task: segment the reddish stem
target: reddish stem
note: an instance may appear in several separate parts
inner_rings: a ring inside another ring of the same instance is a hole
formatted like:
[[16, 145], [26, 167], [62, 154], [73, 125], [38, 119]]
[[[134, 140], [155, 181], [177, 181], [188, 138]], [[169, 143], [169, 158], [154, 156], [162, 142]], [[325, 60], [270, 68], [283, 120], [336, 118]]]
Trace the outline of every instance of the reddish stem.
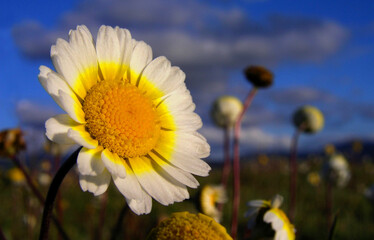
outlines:
[[249, 93], [245, 101], [242, 112], [240, 114], [235, 124], [234, 131], [234, 155], [233, 166], [234, 184], [233, 182], [234, 188], [234, 192], [232, 210], [232, 216], [231, 235], [234, 240], [237, 238], [238, 218], [238, 213], [240, 201], [240, 161], [240, 155], [239, 142], [241, 130], [241, 124], [245, 113], [249, 107], [257, 91], [257, 88], [253, 88]]
[[327, 180], [326, 193], [326, 213], [327, 225], [327, 229], [330, 230], [332, 221], [332, 202], [333, 204], [332, 194], [333, 190], [331, 180], [329, 179]]
[[291, 148], [291, 153], [289, 162], [290, 174], [290, 202], [289, 213], [290, 221], [292, 222], [295, 218], [296, 201], [297, 181], [297, 170], [298, 168], [296, 156], [297, 155], [297, 151], [298, 139], [300, 135], [301, 131], [300, 129], [297, 129], [293, 137]]
[[225, 190], [227, 188], [227, 184], [231, 168], [230, 163], [230, 140], [229, 142], [230, 128], [228, 127], [227, 126], [224, 130], [224, 163], [222, 177], [222, 184]]
[[105, 192], [102, 196], [100, 200], [100, 207], [99, 222], [98, 226], [96, 230], [96, 235], [95, 239], [100, 240], [102, 239], [102, 225], [103, 227], [105, 222], [106, 208], [107, 204], [108, 192]]
[[[230, 130], [231, 128], [230, 127], [226, 127], [224, 130], [224, 139], [223, 143], [224, 153], [224, 164], [222, 174], [221, 184], [226, 191], [227, 188], [227, 184], [230, 173], [231, 168], [230, 163]], [[218, 210], [221, 212], [222, 212], [224, 204], [223, 203], [219, 203], [217, 206]]]
[[3, 233], [1, 227], [0, 229], [0, 240], [6, 240], [5, 235]]

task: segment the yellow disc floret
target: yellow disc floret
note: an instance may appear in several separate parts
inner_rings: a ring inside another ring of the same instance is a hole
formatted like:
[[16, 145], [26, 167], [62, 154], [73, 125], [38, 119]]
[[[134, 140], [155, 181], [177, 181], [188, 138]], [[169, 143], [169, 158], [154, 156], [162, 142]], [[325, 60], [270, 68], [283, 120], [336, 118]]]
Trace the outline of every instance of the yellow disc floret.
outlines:
[[186, 212], [180, 212], [178, 213], [174, 213], [170, 218], [166, 219], [159, 224], [159, 226], [153, 229], [147, 238], [147, 240], [194, 240], [198, 239], [211, 240], [233, 240], [227, 233], [225, 228], [213, 219], [203, 214], [193, 214]]
[[128, 158], [140, 156], [147, 154], [155, 145], [159, 137], [160, 129], [160, 123], [153, 102], [147, 97], [136, 87], [128, 83], [121, 81], [101, 81], [92, 87], [88, 92], [83, 104], [83, 110], [85, 114], [86, 128], [92, 137], [97, 140], [102, 147], [106, 148], [124, 158]]

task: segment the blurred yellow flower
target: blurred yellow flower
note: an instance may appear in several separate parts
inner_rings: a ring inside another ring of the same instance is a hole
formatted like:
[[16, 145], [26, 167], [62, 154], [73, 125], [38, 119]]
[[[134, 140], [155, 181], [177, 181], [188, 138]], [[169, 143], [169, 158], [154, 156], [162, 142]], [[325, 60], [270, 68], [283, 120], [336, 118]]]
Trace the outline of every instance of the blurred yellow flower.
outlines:
[[210, 217], [200, 213], [196, 214], [185, 212], [179, 212], [174, 214], [169, 218], [164, 220], [155, 228], [151, 232], [146, 239], [149, 240], [204, 240], [233, 240], [227, 233], [225, 228]]
[[265, 154], [260, 154], [257, 159], [260, 164], [264, 166], [265, 166], [267, 165], [269, 161], [269, 157]]
[[362, 152], [363, 148], [363, 145], [361, 141], [357, 140], [355, 140], [354, 142], [353, 140], [352, 146], [352, 150], [354, 153], [358, 153]]
[[335, 146], [332, 144], [326, 144], [324, 149], [327, 156], [328, 155], [333, 155], [331, 154], [335, 153]]
[[310, 172], [307, 177], [307, 180], [311, 185], [316, 187], [317, 185], [318, 187], [321, 181], [321, 178], [319, 173], [317, 172]]
[[18, 168], [14, 167], [14, 168], [9, 169], [7, 174], [9, 178], [13, 183], [17, 184], [21, 184], [25, 183], [25, 177], [22, 171]]
[[226, 202], [227, 201], [227, 197], [226, 192], [223, 186], [219, 185], [205, 185], [201, 190], [201, 191], [199, 195], [199, 199], [200, 209], [202, 213], [211, 217], [216, 221], [219, 222], [221, 221], [222, 215], [221, 211], [218, 210], [217, 205], [217, 204], [221, 204]]

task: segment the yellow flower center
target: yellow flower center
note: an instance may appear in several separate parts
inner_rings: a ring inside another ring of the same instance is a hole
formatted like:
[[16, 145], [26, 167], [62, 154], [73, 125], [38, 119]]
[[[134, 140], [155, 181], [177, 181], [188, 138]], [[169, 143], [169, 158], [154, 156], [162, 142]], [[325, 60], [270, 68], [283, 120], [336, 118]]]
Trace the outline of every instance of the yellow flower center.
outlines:
[[147, 238], [147, 240], [193, 240], [197, 239], [214, 240], [233, 240], [227, 233], [225, 228], [211, 218], [205, 215], [201, 214], [193, 214], [186, 212], [178, 212], [180, 213], [175, 213], [169, 218], [161, 222], [158, 227], [154, 228], [151, 232]]
[[102, 147], [106, 148], [124, 158], [130, 158], [145, 155], [154, 147], [159, 137], [160, 131], [160, 123], [153, 102], [148, 98], [136, 87], [128, 83], [121, 81], [104, 81], [99, 82], [89, 90], [83, 104], [83, 110], [85, 114], [86, 128], [92, 137], [97, 140]]

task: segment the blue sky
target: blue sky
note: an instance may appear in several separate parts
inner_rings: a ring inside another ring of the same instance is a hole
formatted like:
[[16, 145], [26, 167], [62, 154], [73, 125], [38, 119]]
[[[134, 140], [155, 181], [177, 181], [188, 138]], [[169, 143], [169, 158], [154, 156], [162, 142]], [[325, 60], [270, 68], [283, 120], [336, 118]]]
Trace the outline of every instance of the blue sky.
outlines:
[[372, 66], [374, 62], [374, 2], [370, 0], [354, 1], [336, 1], [308, 0], [304, 1], [278, 0], [250, 0], [230, 1], [226, 0], [182, 1], [155, 0], [151, 1], [132, 0], [128, 1], [111, 0], [71, 1], [2, 1], [0, 7], [0, 92], [0, 129], [21, 126], [28, 129], [30, 135], [42, 134], [44, 121], [49, 117], [61, 111], [40, 85], [37, 79], [39, 65], [46, 65], [52, 67], [48, 50], [58, 37], [66, 38], [69, 30], [79, 24], [85, 24], [95, 33], [101, 24], [124, 27], [130, 30], [134, 38], [145, 41], [152, 46], [155, 55], [166, 55], [174, 65], [180, 66], [187, 74], [187, 82], [197, 106], [197, 111], [203, 118], [204, 126], [201, 132], [206, 136], [213, 147], [213, 156], [220, 156], [221, 131], [213, 126], [208, 112], [211, 104], [217, 96], [229, 93], [243, 100], [250, 88], [243, 76], [242, 69], [249, 64], [263, 64], [275, 73], [275, 85], [270, 89], [259, 91], [247, 115], [243, 128], [243, 149], [249, 151], [287, 149], [294, 129], [290, 122], [293, 111], [304, 103], [319, 106], [326, 118], [326, 125], [323, 131], [313, 136], [302, 136], [301, 147], [305, 149], [321, 148], [326, 143], [343, 141], [353, 138], [374, 139], [374, 70]]

